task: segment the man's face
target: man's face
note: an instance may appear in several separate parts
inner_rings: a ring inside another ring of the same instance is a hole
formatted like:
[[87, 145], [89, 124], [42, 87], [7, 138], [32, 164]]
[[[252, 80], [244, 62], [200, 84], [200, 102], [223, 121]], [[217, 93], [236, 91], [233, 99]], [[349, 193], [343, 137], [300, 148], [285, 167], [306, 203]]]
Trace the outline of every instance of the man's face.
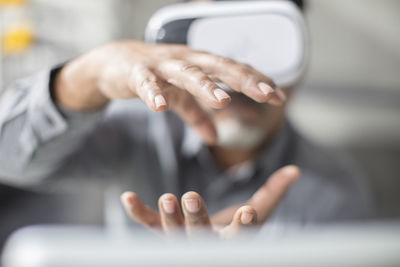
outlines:
[[217, 128], [218, 136], [218, 146], [224, 147], [237, 150], [252, 150], [263, 144], [277, 131], [284, 116], [284, 107], [277, 107], [267, 104], [258, 103], [243, 94], [234, 92], [230, 92], [231, 102], [228, 107], [220, 110], [209, 110]]
[[[210, 113], [215, 123], [218, 134], [218, 146], [238, 150], [253, 150], [267, 142], [269, 138], [273, 136], [279, 128], [284, 117], [286, 103], [281, 107], [277, 107], [267, 104], [261, 104], [256, 102], [243, 94], [234, 92], [229, 92], [231, 98], [231, 102], [228, 107], [220, 110], [210, 109], [205, 107]], [[189, 0], [189, 2], [210, 2], [214, 0]], [[287, 94], [292, 91], [292, 88], [286, 88], [285, 93]]]

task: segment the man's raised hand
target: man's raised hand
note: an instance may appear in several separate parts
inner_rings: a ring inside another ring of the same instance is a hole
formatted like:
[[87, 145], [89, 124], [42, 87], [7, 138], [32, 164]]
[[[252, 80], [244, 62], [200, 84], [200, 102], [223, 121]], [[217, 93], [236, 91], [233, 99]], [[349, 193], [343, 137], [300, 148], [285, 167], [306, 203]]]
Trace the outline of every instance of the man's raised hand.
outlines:
[[214, 144], [217, 139], [216, 131], [211, 119], [201, 107], [198, 102], [212, 108], [224, 108], [230, 101], [230, 96], [215, 83], [221, 81], [231, 88], [246, 95], [257, 102], [279, 105], [285, 101], [284, 93], [276, 87], [273, 81], [250, 66], [222, 57], [199, 51], [193, 50], [184, 45], [150, 44], [133, 41], [122, 41], [111, 43], [98, 48], [69, 62], [57, 73], [52, 94], [57, 104], [67, 109], [74, 110], [93, 110], [101, 108], [113, 99], [139, 98], [152, 110], [157, 112], [170, 109], [177, 113], [184, 121], [198, 131], [207, 144]]

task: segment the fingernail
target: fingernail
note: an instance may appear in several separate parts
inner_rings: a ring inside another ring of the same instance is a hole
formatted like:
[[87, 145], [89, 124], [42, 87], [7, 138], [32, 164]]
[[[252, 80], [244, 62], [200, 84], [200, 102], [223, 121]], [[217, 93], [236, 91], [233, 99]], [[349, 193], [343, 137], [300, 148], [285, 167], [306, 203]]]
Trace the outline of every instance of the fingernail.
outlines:
[[121, 198], [121, 200], [124, 204], [131, 205], [131, 201], [130, 197], [131, 193], [127, 192], [126, 192], [122, 194], [120, 198]]
[[164, 199], [162, 202], [163, 208], [165, 212], [171, 214], [175, 212], [175, 206], [173, 201], [168, 199]]
[[154, 101], [155, 99], [155, 104], [157, 108], [159, 108], [163, 106], [166, 106], [166, 102], [165, 98], [161, 95], [156, 95]]
[[249, 224], [253, 219], [253, 214], [243, 211], [242, 210], [241, 219], [241, 223], [244, 224]]
[[278, 88], [276, 90], [276, 94], [282, 102], [286, 101], [287, 98], [286, 95], [282, 89]]
[[261, 91], [266, 95], [274, 92], [274, 89], [270, 86], [267, 84], [263, 82], [259, 82], [261, 83], [258, 83], [258, 86]]
[[288, 166], [284, 168], [284, 173], [287, 175], [299, 175], [300, 173], [299, 168], [297, 166], [291, 165], [292, 166]]
[[191, 213], [197, 213], [200, 209], [200, 204], [198, 199], [184, 199], [185, 209]]
[[221, 89], [217, 88], [219, 89], [215, 89], [213, 93], [214, 93], [215, 97], [221, 102], [225, 99], [229, 99], [230, 97], [226, 92]]

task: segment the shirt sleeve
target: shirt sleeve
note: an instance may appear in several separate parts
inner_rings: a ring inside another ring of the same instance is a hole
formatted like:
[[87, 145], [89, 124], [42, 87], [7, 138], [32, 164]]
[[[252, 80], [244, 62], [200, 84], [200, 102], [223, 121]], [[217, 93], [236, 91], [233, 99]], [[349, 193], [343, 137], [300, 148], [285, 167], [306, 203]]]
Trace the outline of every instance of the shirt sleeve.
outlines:
[[0, 99], [0, 181], [8, 184], [20, 186], [36, 184], [58, 168], [68, 156], [77, 150], [88, 134], [95, 126], [102, 116], [103, 110], [91, 112], [74, 112], [63, 110], [53, 102], [50, 91], [52, 78], [59, 68], [54, 68], [17, 82], [6, 90]]

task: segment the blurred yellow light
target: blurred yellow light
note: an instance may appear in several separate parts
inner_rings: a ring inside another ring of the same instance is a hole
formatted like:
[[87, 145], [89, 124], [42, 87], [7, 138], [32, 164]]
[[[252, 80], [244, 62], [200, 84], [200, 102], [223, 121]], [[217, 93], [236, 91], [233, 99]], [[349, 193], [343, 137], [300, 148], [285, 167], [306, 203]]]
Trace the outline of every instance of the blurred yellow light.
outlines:
[[26, 3], [26, 0], [0, 0], [0, 7], [10, 5], [22, 5]]
[[6, 55], [9, 54], [14, 54], [21, 53], [27, 50], [32, 44], [34, 40], [34, 34], [31, 27], [25, 26], [15, 27], [10, 29], [4, 30], [1, 40], [3, 53]]

